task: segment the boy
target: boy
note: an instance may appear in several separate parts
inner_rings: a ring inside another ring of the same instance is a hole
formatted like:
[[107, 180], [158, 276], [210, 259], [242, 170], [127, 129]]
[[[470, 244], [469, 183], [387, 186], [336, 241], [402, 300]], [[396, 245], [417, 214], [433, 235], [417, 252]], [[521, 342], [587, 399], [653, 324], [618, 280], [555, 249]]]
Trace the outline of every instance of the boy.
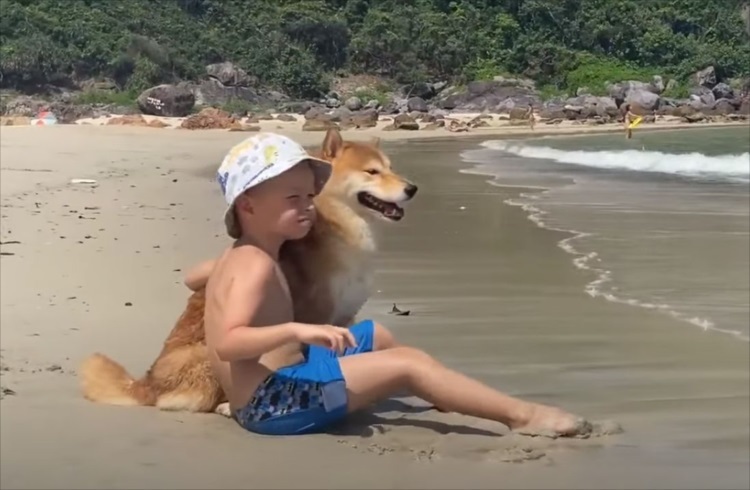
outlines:
[[395, 394], [407, 391], [443, 409], [498, 421], [518, 431], [571, 436], [591, 429], [589, 424], [559, 409], [525, 402], [505, 395], [445, 367], [422, 351], [397, 344], [386, 328], [366, 319], [349, 329], [326, 325], [313, 325], [294, 322], [289, 288], [277, 262], [280, 247], [285, 240], [300, 239], [310, 230], [315, 216], [312, 198], [318, 194], [330, 175], [330, 164], [310, 156], [292, 140], [276, 134], [259, 134], [234, 147], [221, 164], [218, 177], [228, 206], [225, 216], [226, 232], [237, 241], [216, 260], [207, 283], [205, 320], [206, 340], [213, 369], [227, 396], [235, 418], [242, 427], [252, 432], [275, 435], [288, 435], [322, 431], [352, 412]]

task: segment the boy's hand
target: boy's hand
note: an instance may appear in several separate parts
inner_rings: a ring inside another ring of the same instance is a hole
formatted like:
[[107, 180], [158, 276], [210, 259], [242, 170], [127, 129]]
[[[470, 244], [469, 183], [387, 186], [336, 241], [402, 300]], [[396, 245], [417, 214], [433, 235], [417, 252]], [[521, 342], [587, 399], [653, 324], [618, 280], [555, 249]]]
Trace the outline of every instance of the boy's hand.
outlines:
[[341, 353], [348, 347], [356, 347], [356, 341], [349, 329], [326, 325], [297, 324], [296, 336], [298, 341], [307, 344], [322, 346]]

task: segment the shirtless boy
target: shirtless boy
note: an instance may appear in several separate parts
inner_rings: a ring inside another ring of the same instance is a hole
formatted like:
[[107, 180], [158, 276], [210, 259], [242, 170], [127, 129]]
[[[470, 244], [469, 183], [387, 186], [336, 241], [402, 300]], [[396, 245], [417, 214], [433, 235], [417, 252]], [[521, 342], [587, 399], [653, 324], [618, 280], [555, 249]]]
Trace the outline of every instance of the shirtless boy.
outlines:
[[213, 369], [228, 397], [234, 417], [242, 427], [252, 432], [275, 435], [290, 435], [322, 431], [354, 412], [393, 395], [406, 391], [446, 410], [498, 421], [519, 432], [551, 432], [557, 435], [574, 435], [591, 429], [588, 423], [559, 409], [527, 402], [511, 397], [447, 368], [421, 350], [397, 344], [389, 331], [368, 319], [348, 329], [325, 325], [313, 325], [294, 322], [288, 285], [277, 262], [280, 247], [285, 240], [299, 239], [309, 231], [315, 217], [312, 199], [321, 189], [330, 175], [329, 163], [310, 157], [298, 143], [279, 135], [261, 133], [234, 147], [221, 164], [218, 178], [228, 205], [225, 218], [228, 234], [236, 240], [217, 260], [208, 280], [205, 318], [206, 340]]

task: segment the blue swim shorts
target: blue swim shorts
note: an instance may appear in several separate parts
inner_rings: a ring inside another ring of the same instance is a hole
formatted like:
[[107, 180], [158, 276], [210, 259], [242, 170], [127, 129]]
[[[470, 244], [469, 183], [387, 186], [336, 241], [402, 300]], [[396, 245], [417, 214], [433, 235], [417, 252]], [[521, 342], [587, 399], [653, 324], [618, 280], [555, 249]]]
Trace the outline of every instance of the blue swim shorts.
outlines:
[[235, 412], [235, 418], [244, 429], [253, 432], [268, 435], [296, 435], [322, 431], [344, 418], [347, 413], [347, 395], [345, 381], [337, 358], [372, 351], [374, 339], [374, 323], [370, 320], [365, 320], [349, 328], [357, 342], [356, 348], [347, 348], [341, 355], [327, 348], [316, 346], [307, 346], [304, 351], [305, 359], [302, 363], [282, 368], [268, 376], [259, 386], [248, 404]]

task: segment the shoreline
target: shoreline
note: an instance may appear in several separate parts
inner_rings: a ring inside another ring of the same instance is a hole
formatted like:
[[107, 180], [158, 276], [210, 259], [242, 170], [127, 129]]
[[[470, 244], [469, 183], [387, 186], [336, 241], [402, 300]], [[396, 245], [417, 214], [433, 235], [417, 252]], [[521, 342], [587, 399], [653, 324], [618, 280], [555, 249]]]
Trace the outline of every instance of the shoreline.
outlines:
[[[421, 122], [419, 130], [383, 130], [389, 124], [382, 120], [373, 128], [341, 130], [343, 137], [359, 138], [376, 137], [384, 141], [396, 141], [428, 139], [454, 138], [459, 139], [489, 137], [501, 139], [540, 137], [548, 138], [560, 136], [569, 137], [623, 132], [621, 123], [611, 123], [600, 125], [576, 124], [572, 121], [564, 121], [556, 125], [549, 125], [538, 122], [534, 131], [526, 125], [510, 124], [504, 119], [499, 119], [496, 124], [486, 127], [478, 127], [462, 132], [452, 132], [443, 128], [433, 129], [424, 129], [425, 124]], [[178, 127], [184, 118], [167, 118], [152, 116], [143, 116], [146, 121], [167, 121], [165, 128], [152, 128], [133, 126], [110, 126], [105, 123], [113, 117], [79, 121], [74, 124], [43, 126], [15, 125], [1, 126], [1, 132], [8, 128], [51, 128], [68, 127], [105, 128], [109, 131], [127, 130], [148, 132], [163, 130], [175, 130], [192, 134], [210, 134], [217, 133], [242, 134], [253, 131], [231, 131], [224, 129], [211, 129], [189, 130]], [[668, 120], [663, 116], [655, 122], [643, 125], [633, 133], [635, 138], [643, 132], [717, 128], [750, 127], [750, 121], [735, 121], [687, 123], [671, 116]], [[302, 130], [303, 116], [298, 116], [298, 121], [261, 120], [253, 124], [261, 131], [278, 132], [305, 142], [315, 139], [325, 131], [306, 131]], [[445, 118], [466, 122], [481, 116], [481, 113], [464, 113], [460, 114], [450, 114]]]

